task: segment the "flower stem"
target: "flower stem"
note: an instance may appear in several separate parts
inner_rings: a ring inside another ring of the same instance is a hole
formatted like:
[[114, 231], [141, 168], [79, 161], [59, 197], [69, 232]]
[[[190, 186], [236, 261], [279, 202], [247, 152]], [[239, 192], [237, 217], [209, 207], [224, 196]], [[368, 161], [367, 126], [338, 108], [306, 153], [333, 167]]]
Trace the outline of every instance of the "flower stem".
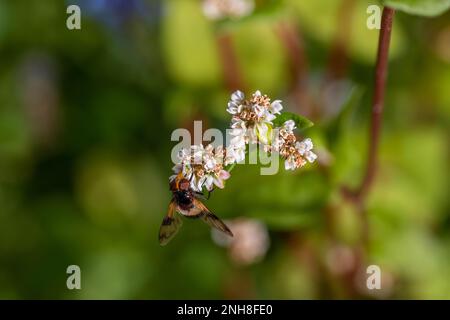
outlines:
[[388, 7], [384, 7], [382, 15], [381, 27], [379, 39], [375, 73], [374, 92], [372, 104], [371, 129], [370, 128], [369, 146], [366, 170], [362, 181], [359, 187], [356, 191], [350, 191], [346, 188], [343, 188], [343, 194], [354, 203], [361, 217], [362, 223], [362, 230], [364, 242], [366, 245], [369, 237], [369, 230], [367, 216], [365, 209], [364, 201], [373, 183], [378, 166], [377, 159], [381, 131], [382, 117], [384, 106], [384, 102], [388, 65], [388, 57], [391, 34], [392, 26], [395, 10]]
[[384, 102], [388, 65], [388, 56], [391, 34], [392, 26], [395, 10], [388, 7], [384, 7], [382, 15], [381, 28], [379, 39], [376, 68], [372, 112], [369, 149], [366, 171], [363, 181], [358, 192], [363, 197], [367, 194], [373, 182], [377, 168], [377, 156], [381, 131], [382, 117], [384, 106]]

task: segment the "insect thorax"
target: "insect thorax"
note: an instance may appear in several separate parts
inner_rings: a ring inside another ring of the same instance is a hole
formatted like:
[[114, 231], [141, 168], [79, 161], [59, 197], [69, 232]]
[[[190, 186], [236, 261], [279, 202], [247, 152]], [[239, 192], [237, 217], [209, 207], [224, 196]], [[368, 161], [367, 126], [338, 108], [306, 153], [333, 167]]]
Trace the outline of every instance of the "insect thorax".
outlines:
[[175, 199], [178, 205], [184, 209], [188, 209], [192, 207], [193, 197], [192, 193], [189, 191], [175, 191], [174, 194]]

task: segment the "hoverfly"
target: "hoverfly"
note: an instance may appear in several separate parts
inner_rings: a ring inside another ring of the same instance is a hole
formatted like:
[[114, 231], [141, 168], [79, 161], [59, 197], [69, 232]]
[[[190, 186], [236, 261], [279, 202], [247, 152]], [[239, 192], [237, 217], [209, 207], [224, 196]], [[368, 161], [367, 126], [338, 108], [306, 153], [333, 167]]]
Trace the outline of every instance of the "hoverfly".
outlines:
[[219, 230], [232, 237], [233, 235], [229, 228], [215, 215], [197, 198], [204, 195], [202, 193], [194, 191], [190, 186], [190, 181], [187, 179], [180, 173], [168, 184], [173, 195], [169, 205], [168, 212], [162, 222], [159, 232], [159, 241], [161, 245], [165, 245], [176, 235], [182, 224], [181, 218], [177, 213], [189, 218], [200, 218], [210, 226]]

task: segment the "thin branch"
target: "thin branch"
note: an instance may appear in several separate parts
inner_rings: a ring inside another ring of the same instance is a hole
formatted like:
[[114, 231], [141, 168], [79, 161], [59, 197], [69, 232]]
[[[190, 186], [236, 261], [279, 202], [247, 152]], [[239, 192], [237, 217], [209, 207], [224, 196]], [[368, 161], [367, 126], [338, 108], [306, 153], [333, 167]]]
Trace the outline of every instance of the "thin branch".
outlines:
[[379, 39], [376, 68], [374, 92], [373, 98], [372, 113], [368, 159], [365, 176], [358, 192], [363, 198], [367, 193], [373, 182], [377, 168], [377, 157], [381, 132], [382, 116], [384, 105], [385, 92], [388, 69], [388, 57], [391, 34], [393, 19], [395, 14], [395, 10], [388, 7], [385, 7], [382, 14], [381, 29]]
[[387, 74], [388, 70], [388, 57], [391, 34], [393, 19], [395, 14], [395, 10], [386, 6], [383, 10], [379, 39], [376, 66], [375, 74], [374, 91], [372, 107], [371, 125], [369, 141], [369, 146], [366, 169], [361, 185], [356, 191], [352, 191], [345, 187], [342, 189], [343, 195], [354, 203], [361, 218], [362, 224], [363, 242], [367, 244], [369, 236], [369, 229], [366, 211], [364, 201], [373, 183], [376, 173], [378, 165], [378, 153], [381, 130]]

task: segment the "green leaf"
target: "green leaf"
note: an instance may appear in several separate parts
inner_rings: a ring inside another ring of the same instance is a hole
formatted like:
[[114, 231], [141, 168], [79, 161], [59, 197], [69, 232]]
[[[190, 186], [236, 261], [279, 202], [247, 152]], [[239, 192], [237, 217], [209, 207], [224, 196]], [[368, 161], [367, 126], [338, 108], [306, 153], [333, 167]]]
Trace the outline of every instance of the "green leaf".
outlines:
[[[318, 0], [311, 1], [285, 0], [288, 5], [292, 7], [293, 13], [297, 15], [301, 30], [305, 37], [310, 37], [322, 44], [326, 46], [332, 46], [336, 38], [337, 31], [336, 26], [338, 19], [342, 1]], [[349, 30], [351, 30], [348, 36], [347, 50], [350, 57], [359, 62], [372, 66], [375, 61], [378, 43], [378, 30], [374, 29], [373, 30], [360, 26], [365, 26], [369, 16], [366, 12], [368, 5], [379, 3], [379, 1], [367, 0], [354, 1], [352, 12], [352, 18], [349, 22]], [[397, 57], [405, 50], [407, 45], [406, 36], [403, 25], [397, 22], [392, 30], [392, 34], [389, 52], [389, 59]]]
[[[210, 25], [203, 15], [199, 4], [192, 1], [167, 1], [167, 11], [170, 12], [171, 19], [164, 19], [162, 23], [162, 46], [168, 71], [173, 78], [179, 82], [189, 87], [200, 87], [216, 84], [220, 81], [221, 75], [220, 62], [216, 52], [216, 41], [214, 33]], [[192, 35], [195, 35], [195, 41], [193, 41]], [[183, 58], [179, 57], [181, 52]]]
[[295, 123], [298, 130], [303, 130], [313, 126], [314, 124], [313, 122], [306, 118], [302, 116], [289, 112], [282, 112], [281, 114], [277, 116], [275, 120], [272, 121], [275, 128], [276, 127], [281, 127], [285, 122], [289, 120], [293, 120]]
[[450, 8], [450, 0], [383, 0], [383, 5], [390, 7], [409, 14], [416, 15], [432, 17], [442, 14]]

